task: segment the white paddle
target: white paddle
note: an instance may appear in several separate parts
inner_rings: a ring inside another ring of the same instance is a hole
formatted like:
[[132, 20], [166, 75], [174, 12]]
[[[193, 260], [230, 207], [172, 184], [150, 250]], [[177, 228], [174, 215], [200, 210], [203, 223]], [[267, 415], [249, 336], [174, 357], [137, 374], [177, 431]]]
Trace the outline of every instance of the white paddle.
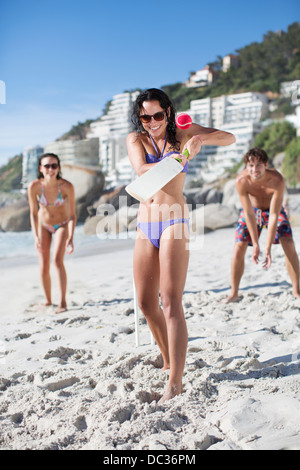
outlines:
[[[141, 176], [136, 179], [125, 188], [128, 194], [129, 194], [138, 200], [144, 202], [150, 198], [166, 185], [170, 181], [182, 171], [181, 158], [172, 158], [166, 157], [158, 163], [152, 168]], [[182, 152], [188, 159], [189, 153], [187, 149]]]

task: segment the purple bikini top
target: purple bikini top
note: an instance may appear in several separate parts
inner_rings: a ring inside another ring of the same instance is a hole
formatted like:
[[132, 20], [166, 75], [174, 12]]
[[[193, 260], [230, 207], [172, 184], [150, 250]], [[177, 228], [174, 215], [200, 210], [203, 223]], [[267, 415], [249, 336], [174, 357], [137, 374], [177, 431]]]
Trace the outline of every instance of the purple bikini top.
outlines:
[[[174, 153], [176, 154], [180, 154], [180, 152], [174, 151], [166, 153], [168, 154], [163, 155], [165, 149], [167, 137], [167, 135], [166, 135], [162, 152], [160, 156], [159, 153], [155, 143], [151, 135], [149, 134], [151, 140], [154, 148], [156, 152], [156, 157], [155, 155], [146, 153], [146, 160], [147, 164], [155, 163], [158, 161], [156, 160], [161, 160], [165, 158]], [[187, 173], [188, 169], [188, 161], [183, 168], [182, 172], [185, 173]]]

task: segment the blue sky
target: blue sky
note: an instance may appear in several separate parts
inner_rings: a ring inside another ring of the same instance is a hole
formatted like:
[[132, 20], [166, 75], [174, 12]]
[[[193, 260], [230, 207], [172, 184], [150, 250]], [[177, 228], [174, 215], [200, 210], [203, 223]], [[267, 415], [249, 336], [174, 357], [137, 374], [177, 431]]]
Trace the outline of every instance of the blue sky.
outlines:
[[255, 41], [260, 42], [267, 31], [286, 30], [289, 24], [300, 20], [299, 0], [253, 0], [249, 2], [216, 0], [210, 2], [199, 0], [138, 0], [0, 0], [0, 79], [6, 84], [6, 104], [0, 104], [0, 165], [28, 146], [43, 145], [56, 139], [78, 122], [99, 117], [106, 103], [114, 95], [130, 89], [156, 87], [187, 80], [190, 71], [199, 69], [216, 59], [217, 55], [223, 56]]

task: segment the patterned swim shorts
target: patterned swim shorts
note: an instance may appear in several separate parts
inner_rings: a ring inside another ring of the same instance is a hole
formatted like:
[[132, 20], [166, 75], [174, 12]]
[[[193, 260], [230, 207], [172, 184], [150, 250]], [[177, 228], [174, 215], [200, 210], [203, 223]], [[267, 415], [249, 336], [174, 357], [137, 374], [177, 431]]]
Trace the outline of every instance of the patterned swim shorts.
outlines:
[[[287, 237], [292, 238], [292, 231], [291, 226], [286, 213], [284, 209], [282, 208], [278, 218], [277, 229], [275, 237], [273, 244], [279, 244], [279, 239], [282, 237]], [[244, 210], [241, 210], [240, 216], [237, 224], [235, 236], [235, 242], [243, 242], [247, 241], [251, 247], [252, 245], [251, 237], [247, 227], [245, 218], [244, 214]], [[267, 228], [269, 221], [269, 211], [263, 211], [257, 208], [253, 208], [256, 216], [257, 223], [258, 237], [260, 237], [263, 227]]]

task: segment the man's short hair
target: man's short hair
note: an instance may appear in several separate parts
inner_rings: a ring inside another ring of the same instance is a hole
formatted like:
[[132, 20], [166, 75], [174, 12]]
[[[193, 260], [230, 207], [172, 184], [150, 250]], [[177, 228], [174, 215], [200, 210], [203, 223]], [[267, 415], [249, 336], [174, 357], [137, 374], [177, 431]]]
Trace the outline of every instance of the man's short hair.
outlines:
[[244, 155], [244, 163], [247, 165], [248, 162], [253, 159], [257, 159], [261, 162], [265, 164], [267, 164], [269, 160], [267, 153], [262, 149], [258, 147], [255, 147], [251, 149]]

